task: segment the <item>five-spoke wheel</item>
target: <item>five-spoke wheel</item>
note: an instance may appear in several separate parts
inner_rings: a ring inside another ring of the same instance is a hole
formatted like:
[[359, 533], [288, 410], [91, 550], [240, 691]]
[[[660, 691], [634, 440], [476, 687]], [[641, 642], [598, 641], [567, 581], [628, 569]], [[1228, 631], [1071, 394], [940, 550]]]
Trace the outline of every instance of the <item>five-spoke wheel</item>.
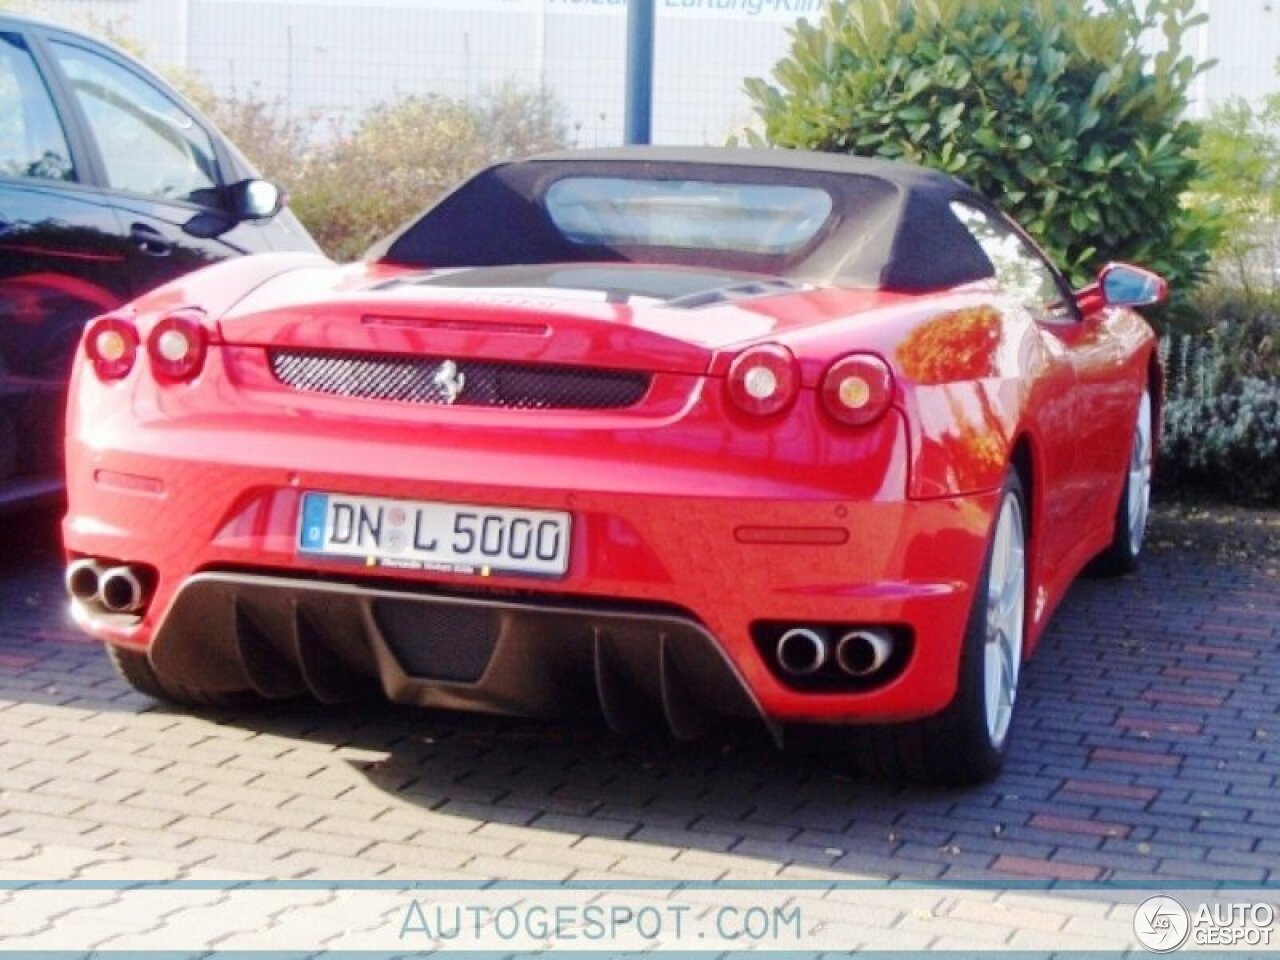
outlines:
[[1106, 575], [1117, 575], [1131, 572], [1136, 569], [1145, 538], [1150, 510], [1151, 487], [1154, 458], [1154, 418], [1150, 390], [1144, 387], [1139, 400], [1132, 439], [1132, 444], [1124, 478], [1124, 485], [1116, 511], [1114, 536], [1111, 544], [1098, 556], [1093, 565], [1094, 572]]

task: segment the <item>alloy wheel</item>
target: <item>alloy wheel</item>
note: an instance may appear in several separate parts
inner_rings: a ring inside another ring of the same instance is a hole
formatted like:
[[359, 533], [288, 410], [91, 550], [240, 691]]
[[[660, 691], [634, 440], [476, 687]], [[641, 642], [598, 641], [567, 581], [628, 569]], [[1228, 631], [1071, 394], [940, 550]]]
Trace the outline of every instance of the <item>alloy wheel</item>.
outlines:
[[1152, 419], [1150, 395], [1144, 390], [1140, 402], [1128, 472], [1127, 494], [1128, 498], [1129, 544], [1132, 555], [1137, 556], [1141, 550], [1149, 517], [1153, 456]]
[[993, 747], [1000, 748], [1007, 736], [1017, 694], [1022, 656], [1025, 613], [1026, 567], [1025, 532], [1021, 502], [1015, 493], [1007, 491], [1002, 502], [995, 530], [987, 589], [986, 639], [984, 644], [985, 712], [987, 732]]

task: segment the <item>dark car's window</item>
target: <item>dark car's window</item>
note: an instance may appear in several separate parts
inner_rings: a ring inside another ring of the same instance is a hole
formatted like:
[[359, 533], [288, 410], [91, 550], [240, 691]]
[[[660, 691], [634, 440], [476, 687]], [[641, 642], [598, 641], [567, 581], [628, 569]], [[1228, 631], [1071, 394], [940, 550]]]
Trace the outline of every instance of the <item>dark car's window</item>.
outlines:
[[1075, 319], [1075, 315], [1054, 272], [1033, 247], [1012, 228], [1000, 220], [968, 204], [956, 202], [952, 204], [952, 210], [973, 236], [992, 263], [1000, 286], [1033, 308], [1039, 318], [1054, 321], [1069, 321]]
[[832, 212], [833, 198], [821, 188], [778, 184], [714, 182], [698, 180], [586, 176], [561, 178], [546, 191], [545, 205], [557, 229], [574, 244], [611, 246], [653, 246], [734, 251], [753, 254], [782, 255], [796, 251], [816, 236]]
[[173, 200], [200, 201], [217, 185], [217, 170], [211, 139], [195, 120], [148, 81], [112, 60], [71, 44], [56, 42], [50, 45], [66, 74], [98, 144], [111, 188]]
[[74, 172], [66, 140], [49, 93], [21, 36], [0, 32], [0, 174], [56, 180], [73, 180]]

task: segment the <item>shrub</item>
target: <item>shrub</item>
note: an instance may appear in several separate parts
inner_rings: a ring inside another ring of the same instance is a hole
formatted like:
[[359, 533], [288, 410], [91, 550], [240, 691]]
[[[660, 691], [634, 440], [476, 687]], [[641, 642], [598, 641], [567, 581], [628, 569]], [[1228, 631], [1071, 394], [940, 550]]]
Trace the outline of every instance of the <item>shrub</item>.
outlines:
[[184, 91], [264, 176], [291, 190], [300, 182], [311, 147], [314, 118], [300, 119], [294, 116], [282, 98], [265, 99], [254, 92], [246, 94], [233, 93], [230, 97], [220, 98], [187, 84]]
[[1158, 481], [1163, 490], [1203, 494], [1236, 501], [1280, 506], [1280, 296], [1258, 297], [1234, 289], [1212, 289], [1198, 299], [1210, 327], [1201, 337], [1174, 336], [1166, 344], [1167, 390]]
[[[817, 26], [801, 20], [793, 30], [790, 51], [774, 69], [777, 86], [755, 78], [745, 87], [763, 123], [764, 140], [773, 145], [903, 159], [958, 175], [986, 194], [1022, 223], [1079, 285], [1091, 280], [1095, 268], [1111, 258], [1142, 262], [1169, 277], [1179, 315], [1188, 316], [1187, 295], [1204, 276], [1218, 231], [1213, 209], [1186, 205], [1181, 200], [1197, 172], [1198, 127], [1182, 119], [1192, 81], [1203, 69], [1181, 47], [1188, 30], [1202, 21], [1192, 0], [1148, 0], [1141, 15], [1133, 0], [1024, 0], [832, 0]], [[1138, 38], [1150, 29], [1163, 33], [1165, 50], [1147, 54]]]
[[507, 85], [475, 104], [442, 96], [412, 96], [371, 109], [348, 136], [333, 136], [327, 145], [313, 149], [294, 179], [291, 206], [327, 253], [342, 261], [360, 256], [369, 246], [485, 163], [563, 146], [566, 138], [561, 106], [549, 93], [524, 91]]
[[261, 173], [287, 189], [290, 206], [328, 255], [340, 261], [358, 258], [368, 247], [480, 167], [493, 162], [564, 147], [568, 138], [563, 107], [551, 92], [504, 84], [474, 102], [440, 96], [410, 96], [369, 109], [348, 132], [335, 123], [324, 128], [315, 115], [296, 116], [282, 98], [266, 99], [253, 90], [219, 97], [200, 75], [169, 70], [169, 80], [226, 134]]
[[1195, 187], [1196, 194], [1212, 201], [1224, 212], [1224, 239], [1215, 262], [1218, 274], [1247, 293], [1256, 289], [1280, 291], [1280, 93], [1267, 97], [1261, 110], [1240, 99], [1216, 106], [1203, 126], [1202, 142], [1198, 152], [1203, 172]]

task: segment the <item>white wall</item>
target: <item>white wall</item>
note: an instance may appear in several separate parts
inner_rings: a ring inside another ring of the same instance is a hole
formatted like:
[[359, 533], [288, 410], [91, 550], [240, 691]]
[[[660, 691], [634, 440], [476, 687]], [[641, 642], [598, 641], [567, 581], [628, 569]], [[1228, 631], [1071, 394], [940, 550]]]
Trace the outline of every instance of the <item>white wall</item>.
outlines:
[[[284, 98], [296, 114], [348, 122], [373, 103], [413, 92], [473, 96], [511, 79], [533, 88], [544, 82], [569, 109], [575, 142], [582, 146], [614, 144], [622, 140], [626, 0], [26, 0], [31, 12], [76, 25], [107, 23], [142, 48], [155, 65], [196, 70], [220, 93], [253, 91], [266, 98]], [[658, 0], [653, 139], [667, 143], [719, 143], [751, 121], [750, 105], [741, 90], [744, 76], [766, 76], [788, 47], [788, 28], [802, 16], [817, 17], [823, 0]], [[1197, 44], [1201, 54], [1221, 60], [1197, 87], [1197, 109], [1236, 95], [1256, 101], [1280, 87], [1274, 67], [1280, 55], [1280, 0], [1200, 0], [1212, 18]]]
[[1200, 0], [1209, 15], [1209, 26], [1202, 31], [1200, 53], [1201, 59], [1214, 59], [1219, 62], [1205, 74], [1201, 97], [1208, 105], [1239, 96], [1258, 105], [1267, 94], [1280, 93], [1280, 0]]
[[[114, 31], [142, 48], [153, 65], [195, 70], [220, 93], [253, 91], [266, 98], [284, 97], [298, 115], [348, 121], [373, 103], [413, 92], [473, 96], [513, 79], [530, 88], [545, 83], [568, 108], [576, 142], [583, 147], [619, 143], [623, 133], [626, 0], [38, 0], [27, 0], [32, 12], [76, 26], [111, 24]], [[744, 76], [766, 75], [788, 47], [787, 27], [802, 15], [819, 14], [823, 0], [657, 0], [654, 140], [671, 143], [719, 143], [750, 121], [750, 107], [741, 89]]]

